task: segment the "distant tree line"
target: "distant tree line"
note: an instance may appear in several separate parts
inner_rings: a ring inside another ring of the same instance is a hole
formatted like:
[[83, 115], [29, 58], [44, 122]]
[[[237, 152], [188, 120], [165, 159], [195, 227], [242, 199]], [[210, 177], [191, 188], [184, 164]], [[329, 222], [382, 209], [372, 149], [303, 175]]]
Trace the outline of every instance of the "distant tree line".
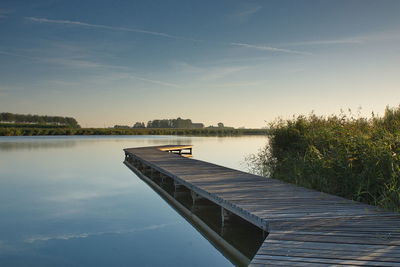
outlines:
[[133, 126], [133, 128], [138, 128], [136, 129], [145, 128], [147, 127], [145, 125], [144, 122], [136, 122]]
[[183, 119], [179, 117], [176, 119], [161, 119], [151, 120], [146, 123], [142, 122], [137, 122], [131, 127], [127, 125], [115, 125], [114, 128], [117, 129], [127, 129], [131, 128], [136, 129], [147, 129], [145, 128], [152, 129], [197, 129], [210, 128], [215, 129], [213, 128], [226, 129], [233, 129], [233, 127], [227, 127], [221, 122], [218, 123], [217, 126], [212, 126], [205, 127], [203, 123], [193, 123], [191, 119]]
[[[136, 122], [133, 126], [132, 128], [139, 129], [151, 128], [152, 129], [158, 128], [159, 129], [197, 129], [204, 128], [204, 124], [202, 123], [193, 123], [191, 119], [183, 119], [179, 117], [176, 119], [159, 119], [148, 121], [146, 125], [144, 122]], [[115, 125], [114, 128], [129, 128], [129, 126], [121, 125]]]
[[[45, 128], [49, 129], [68, 128], [72, 128], [70, 127], [65, 125], [51, 124], [47, 124], [29, 123], [10, 123], [6, 122], [8, 123], [0, 123], [0, 128]], [[80, 128], [78, 127], [73, 127], [76, 128]]]
[[129, 129], [132, 128], [126, 125], [115, 125], [114, 128], [117, 129]]
[[26, 127], [4, 127], [0, 124], [0, 136], [26, 136], [49, 135], [175, 135], [198, 136], [229, 136], [252, 135], [267, 135], [267, 129], [245, 129], [219, 128], [216, 127], [212, 128], [192, 129], [157, 128], [148, 128], [138, 129], [128, 128], [130, 129], [122, 128], [69, 128], [54, 127], [52, 128], [38, 128], [36, 124], [30, 128]]
[[70, 117], [52, 116], [46, 116], [26, 114], [17, 114], [5, 112], [6, 113], [0, 113], [0, 122], [14, 123], [17, 124], [23, 123], [28, 124], [48, 124], [61, 125], [67, 127], [75, 128], [79, 128], [80, 127], [78, 123], [75, 118]]
[[158, 120], [148, 121], [147, 126], [147, 128], [176, 128], [185, 129], [192, 128], [192, 123], [191, 119], [183, 119], [179, 117], [176, 119], [166, 119]]

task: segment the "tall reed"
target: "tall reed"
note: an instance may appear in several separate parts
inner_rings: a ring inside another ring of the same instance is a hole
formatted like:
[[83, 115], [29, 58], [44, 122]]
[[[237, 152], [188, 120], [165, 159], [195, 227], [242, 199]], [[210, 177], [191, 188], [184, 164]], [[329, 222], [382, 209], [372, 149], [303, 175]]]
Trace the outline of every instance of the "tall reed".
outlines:
[[251, 171], [258, 174], [275, 178], [288, 182], [351, 199], [383, 207], [388, 210], [400, 211], [400, 106], [396, 108], [387, 108], [383, 117], [372, 116], [370, 119], [345, 115], [318, 116], [314, 114], [307, 116], [299, 116], [289, 120], [280, 119], [271, 124], [269, 144], [260, 150], [258, 154], [249, 156], [247, 162]]

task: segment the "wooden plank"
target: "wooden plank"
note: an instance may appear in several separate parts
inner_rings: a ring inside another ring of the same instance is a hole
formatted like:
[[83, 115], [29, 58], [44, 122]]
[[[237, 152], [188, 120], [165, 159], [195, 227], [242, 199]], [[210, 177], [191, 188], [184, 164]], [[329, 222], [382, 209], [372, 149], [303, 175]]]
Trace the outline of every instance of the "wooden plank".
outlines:
[[250, 264], [249, 266], [253, 267], [266, 266], [303, 266], [301, 267], [308, 266], [312, 267], [335, 266], [344, 266], [342, 265], [338, 265], [326, 264], [316, 263], [306, 262], [308, 263], [302, 262], [297, 262], [281, 260], [271, 259], [261, 259], [263, 260], [254, 259]]
[[274, 179], [257, 176], [203, 161], [185, 158], [176, 154], [163, 152], [161, 150], [167, 151], [187, 149], [192, 149], [191, 145], [175, 146], [166, 146], [125, 149], [125, 153], [185, 186], [194, 192], [225, 208], [246, 220], [260, 227], [268, 227], [269, 235], [252, 261], [252, 266], [267, 265], [300, 266], [341, 266], [345, 265], [386, 266], [400, 266], [400, 214], [391, 212], [385, 212], [378, 208], [324, 193], [300, 187]]
[[[278, 245], [276, 246], [268, 246], [268, 248], [260, 249], [257, 254], [260, 255], [279, 255], [283, 256], [287, 255], [296, 256], [302, 256], [313, 257], [317, 256], [326, 258], [349, 259], [355, 259], [372, 260], [390, 262], [399, 262], [400, 260], [399, 251], [378, 251], [370, 250], [358, 251], [360, 250], [352, 251], [340, 249], [335, 250], [327, 249], [315, 248], [293, 247], [283, 247]], [[338, 246], [339, 248], [342, 246]]]
[[261, 262], [264, 260], [283, 260], [289, 262], [298, 262], [309, 263], [332, 264], [350, 265], [355, 266], [385, 266], [389, 267], [400, 266], [400, 263], [392, 262], [386, 262], [369, 260], [345, 259], [322, 258], [316, 257], [291, 256], [287, 256], [265, 255], [259, 255], [257, 254], [254, 259], [257, 262]]

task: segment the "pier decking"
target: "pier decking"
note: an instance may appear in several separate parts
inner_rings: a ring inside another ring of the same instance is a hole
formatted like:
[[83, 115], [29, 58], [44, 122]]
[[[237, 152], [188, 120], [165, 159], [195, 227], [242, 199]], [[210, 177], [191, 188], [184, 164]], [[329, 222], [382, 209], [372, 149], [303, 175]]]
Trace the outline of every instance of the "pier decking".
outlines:
[[[277, 180], [254, 175], [198, 160], [183, 157], [178, 154], [191, 155], [192, 146], [172, 146], [146, 147], [125, 149], [125, 164], [131, 168], [151, 177], [155, 176], [171, 180], [176, 188], [183, 187], [190, 191], [194, 203], [204, 198], [221, 207], [221, 225], [232, 216], [237, 216], [259, 228], [267, 237], [250, 263], [251, 266], [271, 265], [296, 266], [400, 266], [400, 214], [383, 211], [376, 207], [356, 202], [339, 197], [296, 186]], [[166, 153], [171, 150], [176, 153]]]

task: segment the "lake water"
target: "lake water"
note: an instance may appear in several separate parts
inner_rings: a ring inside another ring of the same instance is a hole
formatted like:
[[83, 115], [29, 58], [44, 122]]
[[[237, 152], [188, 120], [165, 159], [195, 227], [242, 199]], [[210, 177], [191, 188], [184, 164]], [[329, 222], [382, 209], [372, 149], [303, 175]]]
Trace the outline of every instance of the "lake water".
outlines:
[[164, 136], [82, 137], [71, 137], [0, 137], [0, 266], [231, 266], [232, 264], [183, 218], [150, 188], [122, 163], [124, 159], [123, 148], [143, 146], [174, 144], [194, 144], [194, 158], [245, 171], [244, 156], [254, 153], [266, 143], [266, 137], [261, 136], [239, 137], [186, 137]]

